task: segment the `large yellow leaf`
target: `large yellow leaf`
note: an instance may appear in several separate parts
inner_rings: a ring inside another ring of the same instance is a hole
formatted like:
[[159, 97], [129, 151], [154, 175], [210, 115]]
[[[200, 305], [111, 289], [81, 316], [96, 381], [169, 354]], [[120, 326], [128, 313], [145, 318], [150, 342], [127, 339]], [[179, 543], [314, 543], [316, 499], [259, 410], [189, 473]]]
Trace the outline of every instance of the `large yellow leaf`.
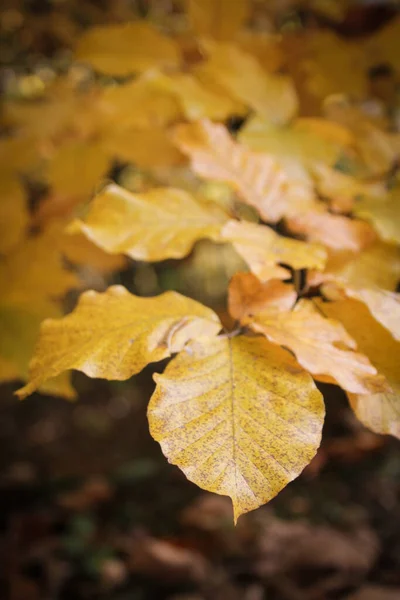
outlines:
[[35, 353], [30, 366], [30, 381], [19, 393], [20, 397], [25, 397], [31, 393], [46, 380], [70, 369], [77, 369], [92, 377], [99, 377], [107, 379], [125, 380], [142, 370], [149, 363], [161, 360], [182, 349], [188, 340], [203, 335], [212, 335], [218, 332], [221, 326], [215, 313], [202, 305], [175, 292], [168, 292], [154, 298], [145, 298], [134, 296], [121, 286], [113, 286], [104, 293], [98, 293], [91, 291], [82, 294], [75, 310], [62, 319], [56, 320], [49, 319], [43, 323]]
[[60, 235], [60, 247], [62, 252], [71, 263], [82, 266], [84, 268], [91, 268], [98, 272], [106, 274], [122, 270], [126, 267], [128, 260], [126, 257], [120, 254], [111, 254], [107, 253], [88, 239], [83, 233], [71, 233], [63, 232]]
[[337, 319], [343, 324], [356, 341], [359, 350], [367, 355], [378, 370], [385, 377], [392, 388], [392, 392], [367, 395], [350, 395], [350, 402], [358, 418], [368, 427], [379, 433], [395, 435], [400, 438], [400, 343], [394, 340], [390, 333], [372, 317], [366, 306], [355, 300], [348, 299], [340, 301], [324, 303], [320, 302], [321, 309], [330, 317]]
[[193, 342], [168, 365], [164, 374], [155, 376], [157, 386], [149, 405], [148, 414], [151, 434], [161, 445], [163, 452], [170, 462], [179, 466], [187, 478], [206, 490], [231, 496], [233, 502], [235, 522], [240, 515], [256, 508], [273, 498], [285, 485], [298, 476], [315, 454], [320, 442], [324, 413], [323, 399], [311, 379], [297, 364], [287, 352], [273, 346], [263, 339], [240, 336], [232, 339], [211, 339]]
[[251, 273], [237, 273], [232, 278], [229, 285], [228, 296], [228, 306], [230, 314], [234, 319], [241, 320], [245, 318], [254, 316], [267, 310], [268, 312], [284, 310], [290, 310], [296, 302], [297, 295], [292, 285], [286, 284], [277, 279], [272, 279], [264, 283]]
[[211, 42], [205, 45], [209, 56], [207, 60], [197, 68], [196, 73], [201, 80], [216, 82], [224, 88], [235, 98], [250, 108], [270, 122], [276, 124], [283, 124], [289, 121], [296, 113], [298, 106], [296, 91], [291, 78], [285, 75], [277, 75], [269, 73], [264, 69], [254, 56], [245, 52], [235, 45]]
[[366, 356], [339, 347], [335, 344], [339, 343], [348, 348], [353, 349], [357, 346], [354, 341], [339, 322], [323, 318], [311, 300], [302, 299], [295, 307], [293, 311], [265, 312], [247, 320], [252, 329], [263, 334], [272, 341], [288, 348], [294, 352], [299, 363], [307, 370], [315, 376], [322, 375], [331, 377], [345, 390], [355, 393], [369, 393], [373, 391], [385, 391], [386, 385], [382, 379], [376, 375], [376, 370], [371, 364]]
[[285, 279], [290, 276], [287, 270], [277, 266], [279, 262], [288, 265], [295, 269], [309, 268], [323, 269], [326, 258], [326, 252], [323, 247], [317, 244], [308, 243], [281, 236], [268, 227], [248, 222], [229, 221], [222, 230], [222, 239], [231, 242], [238, 253], [248, 265], [253, 273], [262, 280], [267, 280], [273, 277]]
[[288, 181], [282, 169], [271, 157], [253, 152], [233, 140], [224, 126], [205, 120], [192, 124], [178, 126], [175, 130], [174, 140], [180, 149], [190, 156], [192, 169], [200, 176], [228, 183], [234, 188], [243, 201], [255, 207], [264, 219], [271, 222], [277, 222], [287, 210], [287, 206], [289, 191]]
[[12, 305], [16, 304], [26, 306], [33, 302], [62, 297], [67, 291], [79, 285], [79, 281], [75, 275], [65, 267], [58, 245], [58, 231], [52, 229], [40, 235], [28, 238], [19, 244], [9, 256], [0, 262], [0, 301]]
[[180, 60], [177, 48], [173, 40], [163, 35], [146, 22], [133, 22], [124, 24], [96, 26], [90, 29], [80, 38], [75, 55], [77, 59], [89, 64], [96, 70], [111, 75], [124, 76], [143, 71], [159, 66], [177, 66]]
[[400, 189], [396, 188], [389, 193], [378, 198], [364, 197], [357, 202], [354, 207], [354, 213], [358, 216], [371, 222], [374, 227], [382, 239], [387, 242], [400, 244]]
[[172, 188], [157, 188], [141, 194], [133, 194], [114, 184], [110, 184], [95, 198], [84, 221], [76, 220], [70, 230], [79, 230], [105, 251], [114, 254], [124, 253], [137, 260], [157, 261], [169, 258], [180, 258], [188, 254], [196, 241], [203, 238], [218, 239], [221, 227], [229, 217], [216, 206], [202, 203], [185, 191]]
[[27, 202], [23, 188], [17, 177], [11, 174], [8, 172], [0, 172], [0, 255], [6, 254], [12, 250], [23, 237], [28, 225], [29, 217]]
[[230, 40], [245, 23], [250, 11], [250, 5], [249, 0], [209, 0], [186, 0], [188, 15], [190, 23], [195, 33], [200, 36], [210, 36], [220, 40]]
[[400, 341], [400, 294], [378, 289], [362, 289], [346, 288], [347, 295], [364, 303], [368, 308], [375, 319], [381, 323], [393, 336], [396, 340]]
[[[22, 306], [16, 306], [4, 304], [0, 304], [0, 382], [19, 379], [26, 381], [28, 374], [28, 366], [37, 338], [42, 320], [48, 317], [60, 316], [60, 312], [55, 305], [48, 302], [43, 302]], [[40, 391], [69, 399], [75, 398], [75, 391], [71, 385], [69, 375], [65, 373], [54, 379], [49, 380], [46, 385], [40, 387]]]

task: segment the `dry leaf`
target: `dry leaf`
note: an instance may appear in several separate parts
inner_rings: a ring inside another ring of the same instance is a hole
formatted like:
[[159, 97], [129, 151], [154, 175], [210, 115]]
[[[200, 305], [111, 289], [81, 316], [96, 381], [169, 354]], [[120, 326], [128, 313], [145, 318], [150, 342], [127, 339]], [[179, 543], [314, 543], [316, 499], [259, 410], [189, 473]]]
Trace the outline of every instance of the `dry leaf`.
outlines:
[[97, 71], [110, 75], [119, 76], [126, 76], [135, 73], [140, 73], [155, 67], [177, 67], [180, 60], [178, 50], [173, 40], [163, 35], [148, 23], [143, 21], [129, 23], [97, 26], [90, 29], [80, 38], [75, 55], [77, 60], [87, 63]]
[[30, 366], [30, 382], [17, 394], [22, 398], [30, 394], [46, 380], [70, 369], [77, 369], [92, 377], [121, 380], [125, 380], [142, 370], [147, 364], [161, 360], [182, 349], [189, 339], [203, 335], [217, 334], [221, 326], [215, 313], [202, 305], [175, 292], [168, 292], [154, 298], [143, 298], [132, 295], [123, 286], [114, 286], [101, 294], [90, 290], [81, 295], [77, 307], [73, 312], [62, 319], [56, 320], [49, 319], [43, 323], [35, 353]]
[[271, 123], [278, 124], [283, 124], [289, 121], [297, 112], [298, 104], [296, 92], [291, 78], [285, 75], [277, 75], [269, 73], [264, 69], [254, 56], [245, 52], [233, 44], [210, 42], [204, 45], [209, 58], [196, 69], [197, 76], [202, 80], [216, 82], [230, 93], [232, 97], [241, 102]]
[[155, 376], [157, 386], [149, 405], [148, 414], [151, 434], [161, 445], [164, 454], [185, 473], [187, 478], [206, 490], [231, 496], [233, 502], [235, 522], [240, 515], [258, 507], [272, 498], [290, 481], [297, 477], [315, 454], [320, 442], [324, 411], [322, 396], [315, 387], [311, 379], [296, 363], [288, 353], [270, 344], [262, 338], [247, 338], [242, 336], [231, 339], [212, 339], [193, 342], [169, 364], [164, 374]]
[[93, 242], [107, 252], [114, 254], [124, 253], [137, 260], [157, 261], [169, 258], [180, 258], [188, 254], [196, 241], [203, 238], [218, 239], [221, 227], [229, 217], [216, 206], [211, 206], [196, 200], [192, 195], [185, 191], [172, 188], [157, 188], [141, 194], [133, 194], [114, 184], [113, 184], [106, 187], [94, 200], [84, 221], [77, 220], [70, 226], [70, 231], [81, 231]]
[[354, 213], [361, 218], [365, 219], [371, 223], [381, 238], [387, 242], [400, 244], [400, 188], [396, 188], [386, 195], [382, 194], [379, 198], [364, 197], [357, 202], [354, 207]]
[[277, 163], [268, 156], [254, 153], [233, 140], [224, 126], [211, 123], [205, 119], [195, 124], [178, 126], [175, 130], [174, 139], [178, 147], [190, 157], [192, 169], [200, 176], [228, 183], [234, 188], [243, 201], [255, 207], [266, 221], [277, 222], [287, 210], [287, 178]]
[[365, 305], [352, 299], [348, 299], [337, 302], [326, 302], [318, 301], [321, 308], [328, 316], [336, 319], [342, 323], [356, 341], [359, 350], [367, 355], [378, 370], [387, 380], [393, 391], [389, 392], [366, 395], [350, 395], [350, 403], [357, 416], [366, 426], [379, 433], [390, 434], [400, 438], [400, 343], [394, 340], [390, 333], [375, 320]]
[[285, 279], [290, 277], [289, 271], [278, 266], [279, 263], [288, 265], [294, 269], [308, 268], [313, 269], [323, 269], [326, 258], [326, 252], [324, 248], [317, 244], [308, 243], [281, 236], [267, 226], [246, 222], [229, 221], [223, 228], [221, 233], [222, 239], [231, 242], [238, 253], [248, 265], [253, 273], [261, 280], [266, 280], [273, 278]]
[[58, 230], [51, 229], [40, 235], [28, 238], [17, 246], [9, 256], [0, 262], [0, 301], [12, 305], [29, 305], [33, 302], [62, 297], [69, 290], [79, 286], [79, 281], [75, 275], [64, 266], [62, 256], [58, 248]]
[[266, 310], [272, 312], [275, 310], [290, 310], [296, 301], [297, 295], [292, 285], [282, 283], [280, 280], [271, 280], [263, 283], [251, 273], [237, 273], [231, 280], [228, 292], [228, 303], [229, 311], [232, 317], [240, 321], [244, 318], [256, 315]]
[[245, 23], [250, 11], [250, 4], [249, 0], [217, 0], [186, 0], [187, 8], [187, 13], [190, 24], [196, 35], [201, 36], [211, 36], [218, 40], [232, 39], [237, 32]]
[[265, 335], [272, 341], [288, 348], [294, 352], [299, 363], [308, 371], [314, 375], [327, 375], [332, 378], [344, 389], [351, 392], [363, 394], [383, 390], [387, 387], [384, 381], [376, 375], [377, 371], [371, 364], [366, 356], [338, 347], [338, 343], [347, 348], [354, 349], [357, 345], [338, 321], [324, 319], [311, 300], [300, 300], [293, 311], [265, 312], [247, 320], [252, 329]]
[[314, 210], [289, 216], [285, 221], [291, 233], [304, 236], [308, 241], [320, 243], [334, 250], [348, 250], [357, 252], [372, 244], [376, 240], [376, 236], [371, 226], [367, 223], [357, 220], [352, 220], [341, 215], [333, 215], [326, 211], [322, 204]]
[[378, 289], [362, 289], [346, 288], [346, 294], [349, 296], [362, 302], [367, 306], [374, 318], [390, 332], [396, 340], [400, 341], [400, 294]]

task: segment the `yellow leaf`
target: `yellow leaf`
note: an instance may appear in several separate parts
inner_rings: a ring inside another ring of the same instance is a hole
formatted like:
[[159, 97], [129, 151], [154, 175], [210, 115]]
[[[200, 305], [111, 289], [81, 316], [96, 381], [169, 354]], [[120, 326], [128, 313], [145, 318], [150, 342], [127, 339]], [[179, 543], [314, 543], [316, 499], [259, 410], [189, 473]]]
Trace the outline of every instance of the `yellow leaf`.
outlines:
[[151, 127], [144, 129], [127, 129], [123, 131], [117, 131], [107, 136], [103, 143], [103, 146], [111, 156], [119, 158], [122, 161], [130, 162], [143, 169], [155, 169], [159, 167], [173, 167], [181, 164], [185, 164], [185, 157], [176, 147], [171, 140], [168, 131], [160, 127]]
[[114, 184], [110, 184], [95, 198], [84, 221], [76, 221], [70, 226], [70, 231], [81, 231], [92, 241], [105, 251], [114, 254], [124, 253], [137, 260], [157, 261], [169, 258], [180, 258], [188, 254], [196, 241], [203, 238], [218, 239], [221, 227], [229, 217], [218, 207], [201, 203], [190, 194], [182, 190], [171, 188], [157, 188], [141, 194], [133, 194]]
[[263, 283], [255, 276], [251, 273], [239, 273], [233, 276], [229, 285], [228, 296], [228, 305], [231, 316], [239, 321], [267, 310], [271, 312], [275, 310], [290, 310], [296, 301], [297, 295], [292, 285], [282, 283], [280, 280], [271, 280]]
[[231, 185], [243, 201], [255, 207], [266, 221], [277, 222], [287, 210], [288, 181], [279, 165], [269, 156], [254, 153], [233, 140], [224, 126], [204, 120], [193, 124], [176, 126], [174, 139], [178, 147], [190, 157], [192, 169], [199, 175], [206, 178], [222, 181]]
[[9, 256], [0, 262], [0, 301], [12, 305], [16, 304], [26, 306], [33, 302], [62, 297], [67, 291], [79, 285], [77, 277], [65, 267], [58, 246], [58, 230], [48, 230], [43, 234], [28, 238], [17, 246]]
[[355, 149], [364, 164], [368, 175], [381, 176], [391, 171], [398, 158], [400, 147], [400, 135], [385, 130], [355, 106], [350, 103], [347, 98], [340, 95], [335, 95], [326, 99], [324, 106], [324, 111], [327, 118], [349, 129], [353, 133]]
[[367, 306], [374, 318], [390, 332], [396, 340], [400, 341], [400, 294], [378, 289], [362, 289], [346, 288], [346, 294], [349, 296], [362, 302]]
[[277, 75], [269, 73], [264, 69], [254, 56], [245, 52], [235, 45], [212, 42], [208, 42], [205, 46], [209, 58], [196, 69], [197, 76], [202, 80], [216, 82], [230, 93], [232, 97], [241, 102], [268, 121], [278, 125], [288, 122], [296, 114], [298, 107], [298, 101], [294, 85], [290, 77], [283, 75]]
[[232, 39], [237, 32], [245, 23], [250, 11], [250, 5], [249, 0], [215, 0], [186, 0], [188, 16], [190, 24], [196, 35], [201, 36], [210, 36], [220, 40], [228, 39]]
[[222, 230], [222, 239], [231, 242], [238, 253], [248, 265], [253, 273], [262, 280], [273, 278], [285, 279], [291, 276], [287, 270], [277, 266], [280, 263], [286, 264], [295, 269], [310, 268], [323, 269], [326, 258], [326, 250], [317, 244], [308, 243], [284, 237], [276, 233], [270, 227], [247, 222], [229, 221]]
[[355, 42], [348, 42], [327, 29], [315, 31], [307, 38], [308, 59], [304, 61], [303, 72], [306, 76], [307, 87], [312, 94], [323, 100], [327, 96], [338, 93], [346, 93], [357, 98], [363, 98], [367, 90], [367, 81], [366, 77], [367, 63], [363, 45], [359, 40]]
[[235, 101], [221, 88], [220, 90], [214, 89], [210, 85], [204, 84], [195, 77], [189, 74], [182, 73], [166, 74], [158, 73], [154, 81], [161, 90], [168, 91], [174, 95], [181, 106], [185, 116], [189, 120], [196, 120], [204, 118], [208, 118], [214, 120], [225, 120], [231, 115], [241, 112], [240, 104]]
[[308, 169], [315, 164], [321, 164], [333, 166], [341, 154], [352, 142], [352, 137], [346, 129], [341, 124], [331, 123], [321, 118], [307, 119], [297, 119], [285, 127], [278, 127], [259, 117], [253, 117], [245, 125], [240, 132], [239, 139], [253, 150], [273, 155], [287, 170], [292, 176], [296, 176], [300, 179], [308, 179]]
[[[28, 364], [34, 349], [40, 326], [43, 319], [50, 316], [59, 316], [59, 311], [56, 306], [48, 302], [43, 302], [23, 306], [14, 306], [0, 303], [0, 382], [19, 379], [26, 380], [28, 373]], [[47, 387], [41, 387], [40, 391], [70, 399], [75, 398], [75, 392], [71, 385], [68, 377], [64, 374], [63, 376], [50, 381]]]
[[120, 254], [110, 254], [106, 252], [92, 242], [84, 235], [80, 233], [72, 234], [63, 232], [60, 237], [60, 243], [61, 251], [71, 263], [85, 267], [89, 266], [99, 272], [105, 274], [123, 270], [126, 266], [127, 258]]
[[311, 242], [317, 242], [335, 250], [348, 250], [357, 252], [371, 245], [376, 238], [375, 232], [369, 224], [363, 221], [353, 220], [341, 215], [336, 215], [328, 213], [322, 203], [316, 210], [305, 212], [290, 216], [286, 219], [286, 223], [290, 231], [295, 234], [305, 236], [305, 238]]
[[334, 345], [339, 343], [353, 350], [356, 346], [354, 341], [339, 322], [323, 318], [311, 300], [302, 299], [295, 307], [293, 311], [267, 312], [255, 316], [252, 320], [248, 319], [249, 324], [253, 330], [262, 333], [272, 341], [288, 348], [294, 352], [299, 363], [308, 371], [316, 376], [320, 375], [332, 377], [343, 389], [355, 393], [369, 393], [373, 391], [385, 391], [385, 382], [376, 375], [376, 370], [371, 364], [366, 356], [348, 350], [344, 350]]
[[62, 196], [71, 197], [71, 201], [78, 199], [88, 199], [95, 189], [101, 182], [101, 180], [106, 174], [110, 166], [110, 161], [109, 157], [100, 144], [91, 144], [77, 141], [79, 142], [72, 142], [60, 147], [50, 161], [47, 172], [47, 180], [54, 194]]
[[26, 397], [48, 379], [54, 377], [67, 370], [76, 369], [91, 377], [98, 377], [108, 379], [124, 380], [139, 372], [149, 363], [159, 361], [182, 349], [188, 340], [203, 335], [215, 335], [221, 327], [218, 318], [213, 311], [194, 301], [174, 292], [167, 292], [157, 297], [145, 298], [134, 296], [121, 286], [113, 286], [102, 294], [90, 291], [81, 295], [77, 306], [72, 313], [59, 320], [48, 319], [42, 325], [35, 353], [31, 362], [29, 383], [18, 393], [21, 398]]
[[187, 478], [208, 491], [229, 495], [233, 502], [235, 523], [240, 515], [256, 508], [273, 498], [282, 488], [299, 475], [315, 454], [320, 443], [324, 412], [323, 399], [310, 378], [285, 351], [273, 346], [263, 339], [240, 336], [232, 339], [213, 339], [193, 342], [168, 365], [163, 375], [155, 375], [157, 386], [149, 405], [148, 413], [151, 435], [158, 442], [169, 461], [179, 466]]
[[263, 31], [257, 31], [253, 29], [251, 30], [245, 30], [239, 33], [237, 37], [236, 42], [243, 51], [254, 56], [263, 68], [270, 73], [275, 73], [285, 67], [285, 58], [283, 50], [281, 46], [281, 37], [279, 34], [267, 33]]
[[0, 172], [0, 255], [9, 253], [23, 237], [29, 222], [29, 214], [25, 194], [22, 186], [16, 177], [12, 175], [8, 172]]
[[[326, 165], [322, 164], [313, 165], [312, 171], [316, 184], [317, 189], [320, 195], [328, 199], [331, 207], [334, 212], [345, 213], [351, 212], [354, 206], [357, 210], [357, 201], [366, 198], [370, 199], [378, 197], [385, 194], [384, 185], [380, 184], [369, 184], [359, 180], [352, 176], [341, 172]], [[366, 218], [356, 210], [355, 213], [362, 218]]]
[[395, 435], [400, 438], [400, 343], [395, 341], [388, 331], [376, 321], [366, 307], [360, 302], [348, 299], [337, 302], [320, 303], [321, 308], [327, 315], [340, 321], [356, 341], [359, 350], [367, 355], [378, 370], [387, 380], [393, 391], [389, 392], [366, 395], [350, 395], [350, 402], [357, 416], [366, 426], [379, 433]]
[[365, 197], [358, 200], [354, 207], [354, 213], [361, 218], [365, 219], [370, 222], [383, 240], [387, 242], [400, 244], [400, 189], [396, 188], [386, 195], [382, 194], [382, 196], [377, 198]]
[[155, 67], [177, 67], [180, 61], [178, 50], [173, 40], [163, 35], [147, 23], [141, 21], [114, 25], [104, 25], [93, 27], [83, 34], [78, 43], [75, 56], [77, 60], [87, 63], [97, 71], [114, 76], [126, 76], [138, 72], [142, 72]]
[[326, 268], [326, 277], [331, 279], [333, 278], [338, 281], [354, 288], [370, 288], [375, 287], [391, 291], [395, 290], [400, 277], [400, 249], [392, 245], [380, 242], [376, 243], [357, 254], [346, 252], [339, 252], [332, 255], [329, 259]]
[[164, 89], [160, 85], [160, 74], [151, 72], [122, 85], [105, 87], [100, 97], [101, 115], [101, 121], [99, 125], [103, 131], [105, 136], [122, 133], [131, 128], [138, 129], [159, 128], [164, 127], [182, 117], [182, 111], [177, 100], [171, 92]]

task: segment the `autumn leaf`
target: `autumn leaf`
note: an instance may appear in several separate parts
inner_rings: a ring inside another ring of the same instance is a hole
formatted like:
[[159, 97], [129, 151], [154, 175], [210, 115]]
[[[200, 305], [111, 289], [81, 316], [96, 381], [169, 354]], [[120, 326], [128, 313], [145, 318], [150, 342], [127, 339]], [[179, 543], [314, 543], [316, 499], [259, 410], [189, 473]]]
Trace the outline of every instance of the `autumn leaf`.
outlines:
[[400, 341], [400, 294], [378, 289], [362, 289], [346, 288], [346, 294], [352, 298], [356, 299], [362, 302], [367, 306], [374, 318], [390, 332], [396, 340]]
[[333, 167], [341, 155], [346, 153], [353, 142], [353, 138], [349, 131], [342, 125], [319, 118], [297, 118], [285, 127], [279, 127], [260, 117], [253, 117], [246, 122], [239, 135], [239, 140], [254, 151], [265, 153], [273, 157], [281, 164], [291, 181], [304, 185], [313, 185], [312, 171], [316, 166], [323, 165]]
[[130, 128], [123, 131], [115, 131], [104, 139], [102, 145], [109, 155], [120, 160], [135, 164], [138, 168], [152, 170], [161, 167], [174, 167], [185, 164], [186, 160], [184, 155], [178, 150], [171, 140], [168, 130], [162, 127], [155, 126], [144, 129], [134, 129]]
[[355, 300], [347, 299], [337, 302], [319, 302], [320, 307], [329, 317], [334, 318], [341, 322], [356, 341], [359, 350], [367, 355], [378, 370], [387, 380], [393, 391], [366, 395], [349, 395], [351, 406], [358, 417], [366, 426], [379, 433], [390, 434], [400, 438], [400, 343], [393, 338], [390, 333], [375, 320], [365, 305]]
[[335, 215], [327, 212], [323, 205], [318, 205], [315, 210], [301, 213], [289, 216], [285, 221], [291, 233], [304, 236], [308, 241], [323, 244], [328, 247], [335, 250], [348, 250], [357, 252], [371, 245], [375, 241], [376, 236], [371, 226], [367, 223], [363, 221], [347, 218], [341, 215]]
[[[24, 306], [8, 305], [0, 301], [0, 381], [12, 381], [17, 379], [26, 380], [28, 375], [28, 364], [33, 352], [39, 331], [40, 324], [44, 318], [60, 316], [60, 310], [53, 304], [46, 302], [31, 304]], [[77, 396], [71, 384], [69, 375], [65, 373], [54, 379], [50, 379], [46, 385], [41, 386], [39, 391], [69, 399], [73, 399]]]
[[180, 258], [188, 254], [196, 241], [203, 238], [218, 239], [221, 227], [228, 220], [228, 216], [216, 206], [203, 204], [185, 191], [172, 188], [157, 188], [141, 194], [133, 194], [114, 184], [110, 184], [93, 201], [84, 221], [77, 220], [70, 226], [70, 231], [81, 231], [92, 241], [105, 251], [114, 254], [123, 253], [137, 260], [159, 261], [168, 258]]
[[340, 251], [332, 253], [329, 257], [326, 267], [325, 272], [321, 274], [317, 274], [317, 277], [327, 280], [333, 280], [350, 287], [361, 289], [366, 288], [380, 288], [384, 290], [394, 291], [400, 278], [400, 250], [398, 247], [378, 241], [359, 253]]
[[163, 35], [149, 24], [143, 21], [112, 25], [104, 25], [93, 27], [83, 34], [78, 43], [75, 55], [77, 60], [87, 63], [97, 71], [110, 75], [119, 76], [126, 76], [135, 73], [140, 73], [155, 67], [174, 67], [178, 66], [180, 59], [178, 50], [173, 40]]
[[299, 363], [308, 371], [314, 375], [327, 375], [334, 379], [342, 388], [350, 392], [363, 394], [378, 391], [385, 391], [385, 382], [377, 376], [377, 371], [371, 364], [366, 356], [337, 346], [338, 343], [349, 349], [354, 349], [357, 345], [340, 323], [333, 320], [325, 319], [310, 300], [303, 299], [299, 301], [293, 311], [265, 312], [247, 320], [248, 324], [253, 330], [263, 334], [271, 341], [288, 348], [293, 351]]
[[169, 74], [157, 73], [153, 78], [153, 84], [163, 90], [172, 94], [179, 103], [186, 118], [191, 121], [207, 118], [222, 121], [227, 119], [230, 115], [239, 114], [246, 111], [241, 104], [233, 99], [225, 92], [223, 88], [210, 85], [210, 83], [203, 83], [197, 78], [192, 75], [184, 73], [177, 73]]
[[371, 223], [381, 238], [387, 242], [400, 244], [400, 188], [395, 188], [386, 195], [384, 194], [377, 198], [365, 197], [358, 200], [354, 207], [354, 213], [361, 218], [365, 219]]
[[243, 201], [255, 207], [266, 221], [277, 222], [286, 211], [288, 183], [285, 174], [276, 162], [268, 156], [254, 153], [233, 140], [224, 126], [204, 120], [190, 125], [178, 125], [175, 130], [174, 139], [178, 147], [190, 157], [192, 169], [199, 175], [206, 178], [225, 182], [231, 185]]
[[[385, 193], [384, 185], [380, 184], [370, 184], [321, 163], [313, 166], [312, 173], [316, 183], [316, 187], [319, 194], [329, 200], [331, 208], [334, 212], [345, 213], [350, 213], [354, 207], [357, 208], [357, 204], [360, 200], [376, 198]], [[355, 211], [356, 215], [365, 218], [360, 212]]]
[[23, 237], [28, 226], [29, 220], [29, 214], [27, 204], [27, 200], [22, 186], [17, 177], [13, 175], [10, 172], [6, 171], [0, 173], [0, 255], [9, 253], [18, 243]]
[[71, 198], [71, 205], [75, 204], [81, 199], [85, 200], [89, 198], [106, 174], [111, 164], [110, 157], [103, 149], [100, 144], [91, 144], [83, 142], [71, 142], [71, 143], [61, 146], [49, 162], [46, 178], [51, 188], [53, 194]]
[[292, 285], [282, 283], [280, 280], [270, 280], [264, 283], [251, 273], [239, 273], [233, 276], [229, 285], [228, 296], [228, 303], [229, 311], [232, 317], [240, 321], [247, 317], [251, 317], [265, 311], [271, 312], [275, 310], [290, 310], [296, 301], [297, 295]]
[[267, 280], [271, 278], [286, 279], [290, 277], [288, 270], [278, 266], [279, 263], [288, 265], [295, 269], [309, 268], [314, 269], [323, 269], [326, 258], [326, 253], [323, 247], [317, 244], [308, 243], [281, 236], [266, 226], [248, 222], [240, 222], [231, 220], [225, 225], [221, 232], [222, 239], [233, 244], [234, 248], [248, 265], [253, 273], [261, 280]]
[[216, 82], [231, 94], [231, 96], [270, 122], [276, 124], [283, 124], [289, 121], [297, 112], [298, 104], [296, 92], [291, 78], [285, 75], [271, 74], [264, 69], [255, 57], [233, 44], [213, 42], [209, 41], [204, 45], [208, 58], [195, 71], [200, 80]]
[[157, 386], [149, 404], [148, 413], [151, 436], [161, 444], [162, 450], [170, 462], [179, 466], [187, 478], [206, 490], [231, 496], [233, 502], [235, 522], [240, 515], [256, 508], [273, 498], [286, 484], [297, 477], [315, 454], [320, 442], [324, 413], [323, 399], [311, 379], [297, 364], [287, 352], [270, 344], [265, 339], [240, 336], [232, 339], [207, 339], [195, 341], [170, 362], [163, 375], [155, 375]]
[[50, 229], [40, 235], [31, 237], [18, 244], [14, 251], [0, 262], [0, 301], [11, 305], [20, 304], [25, 306], [38, 301], [60, 298], [69, 290], [79, 286], [79, 280], [63, 263], [61, 252], [57, 248], [57, 229]]
[[232, 39], [236, 33], [244, 24], [250, 12], [250, 4], [248, 0], [235, 0], [233, 4], [231, 0], [186, 0], [187, 12], [190, 24], [196, 35], [201, 36], [210, 36], [219, 40]]
[[109, 379], [124, 380], [139, 372], [149, 363], [159, 361], [182, 349], [189, 339], [218, 333], [221, 326], [215, 313], [202, 305], [175, 292], [168, 292], [154, 298], [143, 298], [132, 295], [123, 286], [113, 286], [102, 294], [90, 291], [81, 295], [77, 306], [73, 312], [62, 319], [56, 320], [48, 319], [42, 324], [38, 343], [30, 367], [30, 382], [17, 393], [22, 398], [30, 394], [48, 379], [70, 369], [80, 370], [89, 376]]
[[73, 234], [73, 233], [62, 232], [60, 236], [60, 248], [62, 253], [69, 261], [75, 265], [79, 265], [85, 268], [89, 267], [100, 273], [106, 274], [122, 270], [126, 267], [127, 258], [120, 254], [110, 254], [106, 252], [89, 240], [84, 234], [80, 233]]

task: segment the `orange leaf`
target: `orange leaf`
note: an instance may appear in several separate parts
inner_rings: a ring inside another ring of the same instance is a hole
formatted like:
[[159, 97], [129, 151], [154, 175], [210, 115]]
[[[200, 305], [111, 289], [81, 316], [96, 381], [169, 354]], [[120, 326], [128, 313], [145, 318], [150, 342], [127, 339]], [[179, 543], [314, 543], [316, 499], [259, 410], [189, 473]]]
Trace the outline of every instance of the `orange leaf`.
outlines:
[[379, 377], [375, 368], [371, 364], [366, 356], [348, 350], [344, 350], [334, 344], [340, 343], [348, 348], [354, 349], [357, 345], [339, 322], [323, 318], [311, 300], [301, 300], [291, 312], [285, 311], [260, 314], [252, 320], [248, 319], [251, 328], [263, 334], [272, 341], [288, 348], [294, 352], [299, 363], [307, 370], [314, 375], [327, 375], [333, 378], [343, 389], [355, 393], [366, 393], [384, 391], [387, 387], [386, 382]]
[[266, 310], [270, 312], [277, 310], [290, 310], [293, 306], [296, 300], [297, 296], [293, 286], [285, 284], [278, 280], [273, 280], [263, 283], [251, 273], [237, 273], [232, 279], [229, 286], [228, 304], [230, 313], [234, 318], [238, 320], [258, 314]]

